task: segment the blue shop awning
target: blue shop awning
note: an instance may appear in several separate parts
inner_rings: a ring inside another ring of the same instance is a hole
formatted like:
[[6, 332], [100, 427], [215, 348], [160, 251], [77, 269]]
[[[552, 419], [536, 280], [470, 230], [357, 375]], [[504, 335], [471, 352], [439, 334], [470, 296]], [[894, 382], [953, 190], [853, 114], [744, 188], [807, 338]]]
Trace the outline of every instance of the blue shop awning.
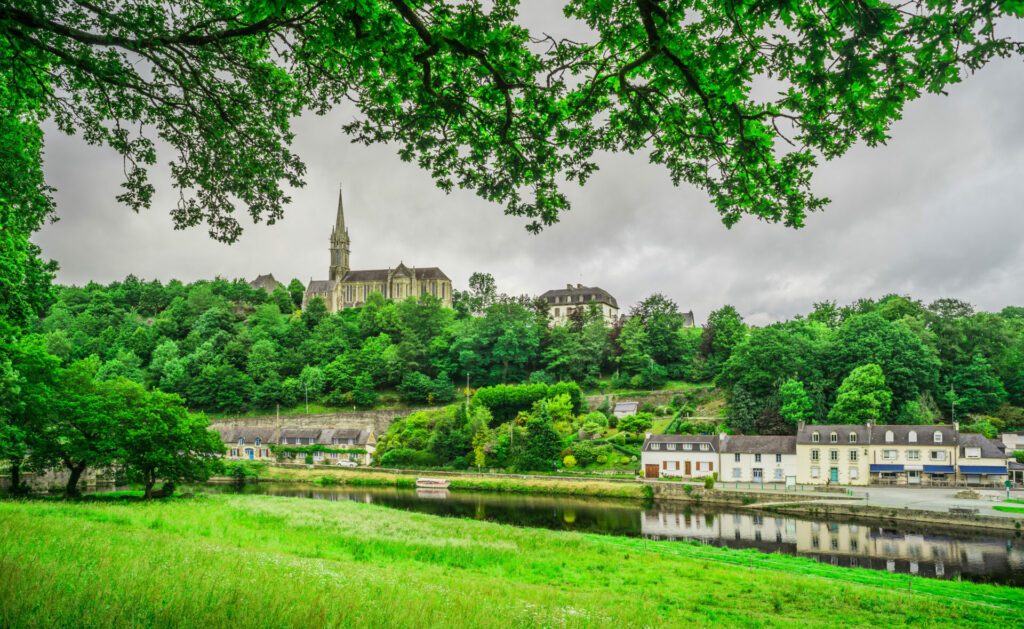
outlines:
[[904, 471], [904, 466], [900, 464], [870, 464], [870, 473], [889, 472], [900, 472]]
[[1005, 475], [1008, 473], [1006, 467], [996, 466], [976, 466], [960, 465], [960, 472], [963, 474], [994, 475]]
[[954, 473], [954, 469], [952, 466], [932, 465], [924, 465], [924, 472], [931, 474], [950, 474]]

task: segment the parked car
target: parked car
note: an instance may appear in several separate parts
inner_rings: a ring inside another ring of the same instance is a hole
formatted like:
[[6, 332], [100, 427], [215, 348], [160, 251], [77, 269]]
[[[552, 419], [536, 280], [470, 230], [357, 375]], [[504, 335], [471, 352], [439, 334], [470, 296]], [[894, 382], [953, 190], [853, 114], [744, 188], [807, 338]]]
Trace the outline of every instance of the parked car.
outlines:
[[357, 463], [353, 461], [343, 460], [338, 463], [339, 466], [353, 468], [358, 467], [358, 463]]

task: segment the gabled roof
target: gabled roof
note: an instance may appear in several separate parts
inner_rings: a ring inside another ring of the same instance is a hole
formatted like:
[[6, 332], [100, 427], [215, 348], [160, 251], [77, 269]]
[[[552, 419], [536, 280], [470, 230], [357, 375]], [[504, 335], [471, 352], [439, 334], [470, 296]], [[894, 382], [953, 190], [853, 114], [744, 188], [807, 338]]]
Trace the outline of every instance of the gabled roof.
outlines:
[[248, 284], [254, 288], [259, 288], [264, 290], [269, 293], [282, 284], [276, 280], [272, 274], [267, 274], [263, 275], [260, 275]]
[[277, 443], [276, 432], [275, 428], [249, 428], [245, 427], [239, 428], [230, 427], [228, 428], [218, 428], [217, 431], [221, 437], [221, 441], [226, 444], [237, 444], [240, 438], [244, 444], [251, 445], [255, 444], [255, 439], [259, 437], [262, 445]]
[[311, 280], [306, 290], [306, 293], [329, 293], [334, 290], [336, 283], [334, 280]]
[[706, 443], [711, 445], [710, 451], [717, 452], [719, 444], [719, 435], [648, 435], [645, 439], [642, 449], [645, 451], [651, 451], [650, 444], [672, 443], [681, 444], [687, 443], [698, 444]]
[[366, 445], [371, 441], [372, 433], [369, 429], [349, 428], [337, 428], [323, 430], [318, 439], [318, 443], [324, 445], [333, 445], [333, 440], [353, 440], [353, 445]]
[[319, 428], [308, 428], [286, 427], [281, 429], [280, 435], [281, 439], [290, 438], [302, 438], [317, 439], [320, 435], [323, 429]]
[[[797, 430], [797, 444], [829, 444], [831, 432], [836, 432], [838, 437], [837, 445], [850, 445], [849, 437], [851, 433], [856, 434], [856, 444], [869, 444], [869, 430], [866, 425], [858, 424], [816, 425], [804, 425]], [[819, 433], [820, 441], [814, 442], [811, 437], [815, 432]]]
[[614, 406], [613, 411], [636, 411], [639, 407], [639, 402], [633, 401], [626, 401], [622, 402], [616, 402]]
[[989, 458], [1004, 459], [1008, 456], [1005, 451], [1005, 447], [1000, 443], [992, 440], [980, 434], [972, 433], [961, 433], [959, 439], [960, 455], [964, 457], [965, 449], [969, 447], [977, 447], [981, 449], [981, 458]]
[[411, 268], [401, 264], [394, 269], [349, 270], [341, 281], [346, 282], [367, 282], [371, 281], [386, 282], [391, 275], [410, 276], [414, 273], [417, 280], [450, 280], [446, 274], [437, 267]]
[[726, 435], [721, 441], [720, 451], [724, 453], [751, 453], [774, 454], [796, 454], [796, 436], [760, 436]]
[[[954, 426], [944, 425], [872, 425], [871, 430], [871, 445], [911, 445], [918, 444], [941, 445], [957, 445], [957, 434]], [[934, 442], [934, 432], [939, 432], [942, 437], [941, 442]], [[886, 441], [887, 432], [892, 432], [894, 441]], [[916, 441], [911, 441], [909, 436], [913, 433], [916, 437]]]

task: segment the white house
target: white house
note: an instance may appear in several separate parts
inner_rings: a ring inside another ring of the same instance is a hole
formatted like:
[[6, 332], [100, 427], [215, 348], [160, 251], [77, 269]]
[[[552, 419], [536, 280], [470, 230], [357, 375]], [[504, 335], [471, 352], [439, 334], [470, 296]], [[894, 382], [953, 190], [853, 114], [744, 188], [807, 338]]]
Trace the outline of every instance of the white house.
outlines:
[[734, 436], [723, 434], [719, 436], [721, 466], [720, 480], [727, 482], [784, 483], [787, 477], [797, 477], [796, 436]]
[[653, 435], [648, 433], [643, 445], [641, 462], [645, 478], [672, 477], [698, 478], [710, 475], [719, 470], [719, 455], [718, 451], [719, 439], [718, 435]]

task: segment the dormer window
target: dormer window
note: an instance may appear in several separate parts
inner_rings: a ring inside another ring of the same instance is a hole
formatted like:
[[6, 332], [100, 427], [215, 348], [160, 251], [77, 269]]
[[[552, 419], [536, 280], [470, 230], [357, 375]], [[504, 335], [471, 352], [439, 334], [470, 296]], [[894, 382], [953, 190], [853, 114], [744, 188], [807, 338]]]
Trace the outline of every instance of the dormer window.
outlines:
[[908, 442], [911, 443], [917, 443], [917, 436], [916, 431], [910, 431], [908, 434]]
[[651, 445], [651, 449], [654, 450], [659, 450], [660, 448], [660, 444], [658, 443], [652, 443]]
[[690, 451], [691, 449], [692, 451], [693, 446], [691, 443], [688, 443], [684, 444], [684, 450]]
[[676, 450], [676, 444], [672, 443], [668, 443], [670, 444], [667, 444], [667, 449], [672, 451]]
[[943, 439], [942, 438], [942, 433], [939, 431], [935, 431], [934, 434], [934, 442], [937, 443], [942, 443]]
[[254, 445], [259, 446], [261, 446], [262, 442], [261, 438], [257, 437], [254, 441]]
[[239, 446], [243, 446], [244, 444], [244, 438], [239, 438], [238, 440], [238, 444]]
[[849, 443], [854, 444], [858, 442], [858, 438], [856, 433], [852, 432], [850, 433], [849, 434]]
[[701, 443], [703, 444], [700, 444], [700, 450], [704, 451], [708, 451], [710, 448], [709, 444], [705, 443]]
[[888, 443], [893, 443], [894, 441], [894, 435], [893, 431], [889, 430], [887, 430], [885, 434], [885, 442]]
[[836, 432], [832, 432], [831, 434], [830, 432], [830, 443], [838, 443], [838, 435]]
[[820, 436], [818, 432], [813, 432], [811, 438], [812, 443], [818, 443], [820, 440]]

